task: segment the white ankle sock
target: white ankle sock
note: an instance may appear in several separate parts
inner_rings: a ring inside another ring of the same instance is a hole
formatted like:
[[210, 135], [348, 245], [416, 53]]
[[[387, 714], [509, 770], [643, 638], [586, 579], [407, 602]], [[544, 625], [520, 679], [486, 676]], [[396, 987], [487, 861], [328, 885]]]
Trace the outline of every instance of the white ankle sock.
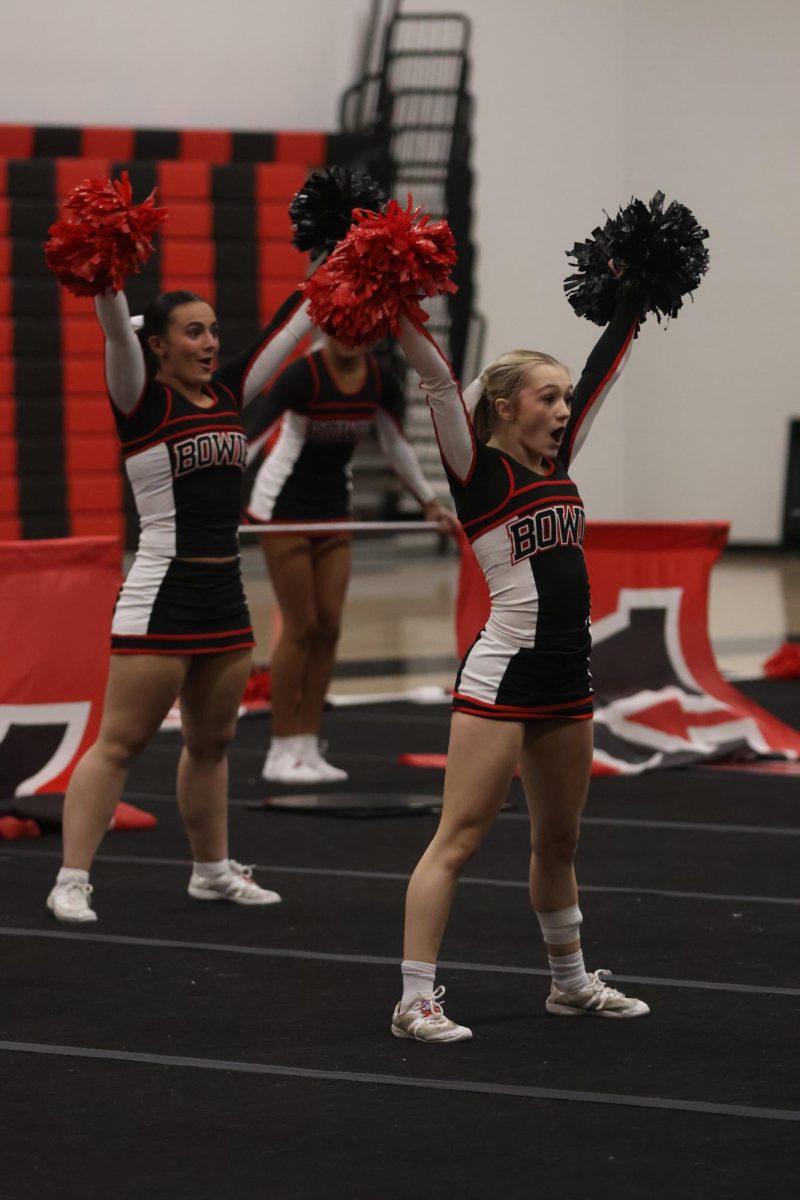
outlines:
[[297, 735], [294, 740], [295, 744], [295, 748], [298, 756], [304, 759], [307, 757], [313, 758], [319, 755], [319, 742], [316, 735], [310, 734]]
[[70, 882], [85, 883], [89, 883], [89, 871], [75, 868], [67, 868], [62, 866], [57, 874], [56, 884], [64, 884]]
[[589, 986], [591, 981], [585, 969], [582, 949], [572, 954], [559, 956], [547, 955], [554, 982], [557, 988], [562, 991], [573, 991]]
[[297, 752], [297, 738], [294, 736], [287, 736], [279, 737], [273, 736], [270, 741], [269, 752], [277, 754], [287, 753], [294, 754]]
[[217, 878], [227, 874], [230, 869], [229, 859], [227, 858], [218, 861], [205, 863], [193, 862], [193, 872], [202, 877], [211, 878]]
[[401, 1000], [401, 1009], [405, 1010], [414, 1000], [418, 993], [431, 993], [434, 989], [436, 970], [436, 964], [421, 962], [413, 960], [404, 960], [401, 964], [403, 983], [403, 994]]

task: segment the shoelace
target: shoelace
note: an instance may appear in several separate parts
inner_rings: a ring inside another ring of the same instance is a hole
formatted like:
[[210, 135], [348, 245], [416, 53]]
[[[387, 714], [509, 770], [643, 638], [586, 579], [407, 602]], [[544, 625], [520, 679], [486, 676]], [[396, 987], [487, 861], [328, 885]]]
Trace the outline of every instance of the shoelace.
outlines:
[[604, 980], [611, 976], [612, 972], [605, 969], [599, 969], [589, 975], [592, 982], [592, 989], [595, 993], [597, 1009], [603, 1009], [613, 1000], [626, 998], [623, 993], [607, 985]]
[[255, 864], [247, 865], [240, 864], [236, 860], [228, 859], [231, 872], [241, 877], [248, 882], [252, 882], [253, 871]]
[[420, 995], [419, 999], [421, 1015], [428, 1021], [433, 1024], [440, 1024], [448, 1022], [440, 1002], [445, 994], [445, 985], [441, 985], [431, 993], [430, 1002], [427, 996]]
[[91, 895], [93, 891], [93, 886], [88, 883], [80, 882], [75, 880], [71, 880], [62, 885], [68, 892], [78, 892], [83, 894], [88, 899]]

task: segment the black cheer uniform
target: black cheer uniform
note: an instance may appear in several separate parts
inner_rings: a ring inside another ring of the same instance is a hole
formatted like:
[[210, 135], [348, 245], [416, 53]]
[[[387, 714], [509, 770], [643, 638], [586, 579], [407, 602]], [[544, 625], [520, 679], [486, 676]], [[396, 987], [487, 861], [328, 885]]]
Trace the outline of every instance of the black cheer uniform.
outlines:
[[[237, 532], [240, 516], [242, 475], [247, 462], [247, 441], [241, 417], [242, 407], [256, 396], [311, 326], [298, 292], [287, 301], [251, 347], [217, 369], [203, 391], [208, 405], [201, 406], [147, 374], [142, 349], [132, 329], [124, 295], [98, 297], [95, 305], [106, 335], [106, 371], [110, 398], [140, 522], [140, 540], [133, 565], [119, 594], [112, 623], [112, 653], [194, 655], [238, 650], [255, 645], [241, 579]], [[197, 558], [230, 558], [229, 562], [191, 562]]]
[[[587, 719], [593, 714], [590, 663], [590, 592], [583, 550], [585, 514], [578, 490], [567, 471], [600, 406], [621, 371], [637, 329], [639, 315], [632, 305], [621, 306], [592, 352], [572, 396], [570, 418], [556, 458], [536, 473], [499, 449], [482, 444], [475, 437], [467, 409], [450, 366], [423, 327], [405, 321], [400, 344], [419, 373], [430, 406], [443, 461], [459, 519], [486, 578], [491, 598], [490, 618], [461, 663], [455, 683], [453, 708], [491, 719], [526, 720], [557, 718]], [[481, 390], [473, 385], [468, 391], [477, 398]]]
[[350, 462], [358, 443], [374, 426], [382, 452], [407, 487], [422, 506], [435, 497], [399, 424], [404, 400], [398, 383], [370, 352], [365, 355], [363, 384], [349, 392], [339, 387], [329, 366], [325, 349], [318, 350], [289, 365], [279, 376], [265, 400], [260, 423], [267, 432], [250, 445], [262, 442], [270, 447], [257, 472], [246, 509], [247, 517], [254, 522], [313, 522], [341, 520], [350, 517], [352, 485]]

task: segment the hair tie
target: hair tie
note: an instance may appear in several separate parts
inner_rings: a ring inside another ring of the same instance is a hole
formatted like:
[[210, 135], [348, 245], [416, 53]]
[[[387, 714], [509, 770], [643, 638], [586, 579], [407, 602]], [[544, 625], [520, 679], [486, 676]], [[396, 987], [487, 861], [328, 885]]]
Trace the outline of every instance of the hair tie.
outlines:
[[140, 314], [141, 315], [132, 315], [130, 318], [131, 325], [134, 331], [138, 333], [144, 326], [144, 316]]

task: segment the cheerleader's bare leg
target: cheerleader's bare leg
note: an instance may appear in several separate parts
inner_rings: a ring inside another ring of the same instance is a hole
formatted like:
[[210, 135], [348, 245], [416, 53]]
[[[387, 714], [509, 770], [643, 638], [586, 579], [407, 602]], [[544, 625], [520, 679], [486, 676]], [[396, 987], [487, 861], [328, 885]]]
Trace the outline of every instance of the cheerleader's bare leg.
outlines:
[[403, 964], [403, 994], [393, 1013], [391, 1031], [395, 1037], [435, 1042], [461, 1041], [472, 1037], [471, 1030], [445, 1017], [442, 1006], [444, 987], [435, 988], [436, 962], [458, 880], [466, 863], [475, 854], [503, 804], [523, 745], [524, 729], [522, 723], [484, 719], [456, 711], [452, 718], [442, 813], [437, 832], [416, 867], [407, 890]]
[[296, 736], [299, 732], [299, 719], [302, 690], [309, 652], [316, 633], [317, 619], [314, 595], [314, 578], [311, 553], [312, 542], [308, 537], [281, 535], [261, 539], [270, 578], [281, 613], [282, 625], [280, 636], [272, 652], [270, 666], [271, 682], [272, 736], [282, 738]]
[[239, 707], [250, 670], [251, 651], [247, 649], [228, 653], [194, 657], [180, 694], [181, 717], [184, 745], [179, 762], [177, 778], [177, 794], [178, 804], [195, 861], [203, 863], [219, 861], [228, 858], [228, 768], [227, 751], [235, 733]]
[[92, 862], [120, 799], [130, 765], [156, 732], [177, 696], [189, 667], [189, 659], [183, 656], [112, 655], [98, 739], [78, 763], [69, 781], [63, 811], [63, 863], [47, 901], [47, 907], [57, 919], [77, 923], [95, 922], [98, 917], [90, 902], [92, 888], [88, 877]]
[[480, 718], [456, 711], [452, 719], [444, 792], [444, 804], [438, 829], [412, 875], [407, 892], [404, 955], [407, 960], [435, 963], [458, 881], [463, 868], [478, 849], [504, 803], [522, 748], [524, 732], [521, 723]]
[[82, 758], [71, 776], [65, 798], [63, 819], [64, 867], [88, 871], [121, 796], [130, 765], [146, 746], [163, 721], [180, 690], [189, 668], [189, 659], [182, 656], [112, 655], [98, 739]]
[[315, 634], [308, 654], [300, 702], [299, 730], [302, 735], [318, 735], [326, 696], [333, 673], [342, 615], [350, 577], [352, 554], [350, 537], [326, 539], [312, 546], [312, 559], [314, 606], [316, 615]]
[[[531, 841], [530, 890], [531, 904], [536, 912], [558, 911], [578, 903], [578, 895], [574, 865], [580, 830], [580, 819], [587, 799], [592, 759], [592, 721], [529, 722], [519, 765], [531, 821]], [[570, 953], [579, 946], [579, 940], [574, 944], [568, 943], [552, 948], [555, 953]]]
[[580, 938], [581, 917], [574, 864], [579, 839], [581, 815], [587, 798], [592, 762], [592, 721], [563, 721], [531, 722], [527, 725], [520, 763], [521, 774], [531, 820], [530, 896], [542, 933], [554, 982], [545, 1007], [554, 1015], [626, 1018], [647, 1015], [649, 1006], [605, 984], [606, 971], [586, 972]]

